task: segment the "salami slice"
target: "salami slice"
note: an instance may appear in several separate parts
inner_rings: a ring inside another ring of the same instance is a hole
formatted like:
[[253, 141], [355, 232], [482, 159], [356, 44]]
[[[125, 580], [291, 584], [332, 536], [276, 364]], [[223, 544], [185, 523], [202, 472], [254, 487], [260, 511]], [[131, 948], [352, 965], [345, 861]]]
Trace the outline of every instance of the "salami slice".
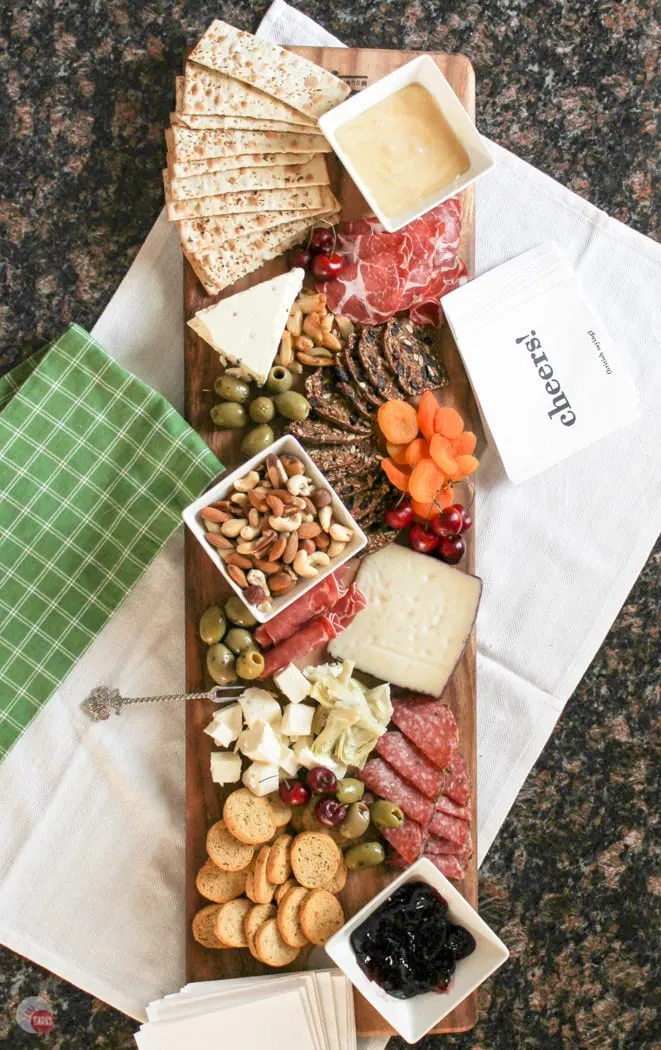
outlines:
[[340, 598], [342, 591], [335, 575], [331, 574], [289, 606], [266, 623], [259, 626], [254, 633], [255, 640], [263, 647], [279, 644], [292, 636], [302, 624], [306, 623], [315, 616], [333, 608]]
[[386, 762], [381, 758], [377, 757], [369, 760], [359, 776], [368, 788], [378, 796], [391, 802], [400, 807], [404, 814], [421, 825], [426, 826], [434, 815], [434, 808], [432, 802], [426, 798], [414, 787], [405, 780]]
[[469, 806], [461, 806], [449, 798], [444, 795], [440, 795], [436, 802], [436, 811], [456, 817], [470, 822], [471, 818], [471, 811]]
[[[409, 697], [397, 701], [394, 705], [393, 721], [409, 740], [418, 747], [437, 768], [444, 769], [450, 767], [458, 746], [458, 730], [455, 718], [450, 709], [439, 700], [423, 697]], [[451, 793], [444, 789], [448, 795]]]
[[467, 822], [441, 812], [436, 812], [430, 822], [428, 829], [430, 834], [456, 842], [460, 846], [465, 846], [468, 838], [469, 827]]
[[299, 629], [296, 634], [270, 649], [265, 654], [265, 665], [261, 677], [266, 678], [272, 677], [278, 670], [308, 655], [313, 649], [325, 645], [336, 636], [338, 632], [326, 616], [318, 616]]
[[443, 786], [444, 774], [439, 770], [413, 745], [406, 738], [402, 733], [395, 731], [388, 731], [379, 739], [376, 750], [400, 775], [413, 784], [429, 799], [435, 800]]
[[469, 829], [465, 845], [461, 846], [457, 843], [445, 838], [441, 838], [431, 835], [428, 837], [425, 848], [425, 855], [434, 854], [447, 854], [456, 855], [466, 862], [472, 853], [472, 840]]
[[461, 754], [457, 752], [454, 756], [447, 775], [443, 790], [445, 795], [460, 805], [466, 805], [469, 803], [471, 786], [470, 779], [470, 775], [466, 761]]
[[447, 878], [459, 881], [463, 879], [466, 873], [466, 869], [459, 857], [451, 855], [425, 854], [428, 860]]
[[382, 835], [399, 855], [408, 866], [418, 859], [423, 843], [423, 835], [422, 828], [415, 822], [407, 819], [400, 828], [384, 828], [380, 830]]

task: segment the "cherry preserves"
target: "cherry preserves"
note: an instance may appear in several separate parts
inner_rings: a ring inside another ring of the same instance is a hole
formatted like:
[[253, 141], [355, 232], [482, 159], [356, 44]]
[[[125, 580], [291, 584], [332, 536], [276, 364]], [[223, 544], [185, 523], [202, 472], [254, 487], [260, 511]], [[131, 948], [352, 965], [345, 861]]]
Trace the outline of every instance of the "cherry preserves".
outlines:
[[447, 903], [440, 894], [424, 881], [405, 883], [363, 923], [352, 933], [350, 941], [359, 965], [365, 974], [394, 998], [405, 999], [430, 991], [446, 992], [450, 985], [457, 962], [472, 953], [476, 943], [469, 931], [449, 921]]

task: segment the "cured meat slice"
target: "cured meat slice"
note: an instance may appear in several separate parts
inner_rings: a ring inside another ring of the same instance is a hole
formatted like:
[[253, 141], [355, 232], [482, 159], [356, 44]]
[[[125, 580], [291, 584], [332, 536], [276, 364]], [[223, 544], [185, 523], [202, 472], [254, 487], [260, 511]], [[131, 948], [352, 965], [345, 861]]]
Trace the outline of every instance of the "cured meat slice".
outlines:
[[451, 840], [430, 835], [427, 840], [424, 853], [429, 854], [433, 853], [440, 854], [450, 854], [459, 856], [465, 860], [472, 854], [472, 839], [469, 829], [466, 842], [463, 846]]
[[381, 828], [381, 834], [408, 866], [418, 859], [423, 845], [423, 830], [414, 820], [406, 820], [400, 828]]
[[464, 820], [436, 811], [428, 826], [429, 833], [439, 838], [444, 838], [455, 842], [460, 846], [465, 846], [467, 841], [469, 829], [468, 823]]
[[366, 600], [355, 583], [352, 583], [344, 595], [326, 615], [327, 618], [331, 623], [338, 634], [346, 628], [360, 611], [366, 607]]
[[383, 354], [383, 341], [384, 329], [380, 327], [366, 327], [362, 331], [357, 350], [358, 356], [363, 367], [368, 380], [384, 400], [400, 399], [400, 394]]
[[300, 626], [316, 616], [333, 608], [344, 592], [335, 574], [331, 574], [266, 623], [259, 626], [254, 633], [255, 640], [263, 647], [279, 644], [292, 636]]
[[[450, 767], [458, 746], [458, 731], [456, 721], [450, 709], [439, 700], [422, 697], [411, 697], [398, 700], [394, 705], [393, 721], [409, 740], [414, 744], [441, 770]], [[455, 800], [449, 791], [446, 784], [443, 791]]]
[[264, 654], [265, 664], [261, 677], [268, 678], [287, 665], [305, 657], [314, 649], [325, 645], [336, 636], [338, 632], [326, 616], [318, 616], [306, 623], [292, 636], [270, 649]]
[[370, 433], [370, 427], [365, 421], [346, 400], [342, 395], [335, 390], [333, 379], [328, 373], [328, 369], [319, 368], [308, 377], [305, 382], [307, 398], [312, 408], [317, 415], [335, 425], [345, 429], [352, 430], [365, 435]]
[[450, 765], [444, 786], [443, 791], [446, 796], [460, 805], [468, 805], [470, 798], [470, 792], [471, 788], [470, 775], [466, 761], [460, 753], [456, 752]]
[[433, 389], [447, 385], [448, 381], [447, 376], [441, 364], [432, 353], [422, 338], [422, 334], [408, 318], [395, 318], [387, 323], [384, 338], [384, 350], [386, 359], [404, 393], [414, 396], [421, 394], [428, 389]]
[[371, 435], [367, 432], [363, 434], [353, 431], [346, 430], [323, 420], [314, 420], [309, 419], [302, 421], [294, 421], [288, 425], [287, 430], [301, 442], [326, 445], [331, 444], [349, 444], [354, 443], [359, 444], [370, 439]]
[[378, 796], [391, 802], [400, 807], [404, 814], [421, 825], [426, 826], [435, 814], [432, 802], [426, 798], [414, 787], [405, 780], [385, 761], [379, 757], [370, 759], [358, 776], [368, 788]]
[[379, 740], [376, 747], [377, 752], [402, 776], [417, 787], [428, 799], [435, 800], [442, 788], [444, 777], [443, 772], [438, 769], [413, 745], [406, 738], [402, 733], [395, 731], [388, 731]]
[[461, 806], [449, 798], [444, 795], [440, 795], [436, 802], [436, 811], [450, 815], [470, 822], [471, 818], [471, 811], [469, 806]]
[[465, 877], [466, 872], [466, 868], [458, 856], [448, 855], [429, 854], [424, 853], [428, 860], [447, 878], [459, 881]]

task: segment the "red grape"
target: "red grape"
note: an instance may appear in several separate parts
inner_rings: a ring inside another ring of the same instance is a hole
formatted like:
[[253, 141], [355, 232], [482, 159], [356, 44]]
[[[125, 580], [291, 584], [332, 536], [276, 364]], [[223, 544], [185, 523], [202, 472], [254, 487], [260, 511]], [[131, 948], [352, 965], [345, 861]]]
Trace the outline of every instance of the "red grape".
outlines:
[[410, 501], [404, 500], [396, 506], [388, 510], [385, 515], [385, 521], [388, 526], [395, 529], [401, 530], [407, 527], [413, 520], [414, 516]]
[[461, 511], [456, 504], [442, 511], [442, 512], [430, 522], [430, 526], [434, 534], [438, 537], [445, 537], [456, 536], [462, 531], [463, 525], [463, 519]]
[[310, 790], [307, 785], [300, 781], [293, 781], [283, 780], [279, 786], [279, 794], [282, 801], [287, 805], [294, 807], [305, 805], [310, 800]]
[[312, 270], [315, 276], [323, 280], [338, 277], [344, 268], [344, 260], [337, 252], [330, 255], [324, 254], [314, 255], [312, 261]]
[[457, 564], [461, 559], [465, 552], [465, 545], [461, 536], [451, 536], [449, 537], [443, 537], [438, 540], [438, 554], [441, 560], [451, 565]]
[[436, 547], [438, 541], [436, 536], [431, 532], [428, 531], [418, 524], [414, 524], [411, 528], [409, 535], [409, 541], [413, 550], [419, 553], [428, 554]]
[[290, 255], [290, 262], [292, 267], [299, 267], [305, 270], [309, 269], [312, 259], [312, 253], [308, 250], [300, 247], [295, 249], [294, 249]]
[[337, 787], [337, 779], [334, 773], [330, 770], [321, 766], [317, 766], [309, 771], [306, 778], [308, 787], [315, 793], [326, 794], [330, 794], [334, 793]]
[[335, 244], [335, 235], [332, 227], [319, 227], [313, 231], [309, 244], [309, 247], [312, 254], [328, 253], [333, 251]]
[[321, 824], [330, 827], [335, 827], [342, 823], [346, 816], [348, 807], [334, 799], [330, 798], [318, 800], [315, 810], [316, 817]]

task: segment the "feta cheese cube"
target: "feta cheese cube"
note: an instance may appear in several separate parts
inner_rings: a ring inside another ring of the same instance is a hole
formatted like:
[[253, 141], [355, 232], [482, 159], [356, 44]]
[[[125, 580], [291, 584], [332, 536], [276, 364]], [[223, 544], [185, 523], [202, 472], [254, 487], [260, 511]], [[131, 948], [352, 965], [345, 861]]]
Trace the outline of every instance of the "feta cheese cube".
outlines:
[[253, 761], [278, 764], [282, 745], [280, 737], [275, 732], [271, 724], [267, 722], [256, 722], [253, 726], [242, 733], [240, 739], [240, 750], [245, 757]]
[[279, 782], [279, 765], [260, 762], [254, 762], [243, 772], [242, 781], [244, 786], [254, 794], [261, 797], [269, 794], [278, 790]]
[[279, 765], [280, 769], [284, 772], [287, 777], [296, 777], [300, 764], [295, 754], [292, 749], [283, 745], [280, 752]]
[[204, 731], [208, 735], [212, 737], [219, 747], [228, 747], [240, 734], [243, 722], [242, 710], [237, 702], [226, 706], [217, 711]]
[[241, 759], [239, 755], [225, 752], [212, 752], [210, 759], [211, 776], [213, 781], [221, 785], [239, 782], [241, 775]]
[[281, 728], [281, 732], [290, 737], [308, 736], [311, 732], [315, 708], [306, 704], [290, 703], [284, 709]]
[[237, 700], [243, 712], [243, 716], [250, 729], [258, 722], [271, 723], [274, 729], [279, 729], [282, 715], [280, 704], [274, 695], [268, 691], [260, 688], [253, 687], [245, 690]]
[[291, 703], [296, 704], [300, 703], [310, 692], [310, 683], [299, 669], [295, 665], [290, 664], [274, 675], [274, 681], [277, 687], [287, 698]]
[[316, 767], [320, 766], [331, 770], [339, 780], [345, 776], [347, 769], [346, 765], [327, 755], [321, 757], [314, 754], [308, 744], [302, 744], [299, 748], [298, 741], [293, 747], [294, 752], [300, 765], [309, 770]]

